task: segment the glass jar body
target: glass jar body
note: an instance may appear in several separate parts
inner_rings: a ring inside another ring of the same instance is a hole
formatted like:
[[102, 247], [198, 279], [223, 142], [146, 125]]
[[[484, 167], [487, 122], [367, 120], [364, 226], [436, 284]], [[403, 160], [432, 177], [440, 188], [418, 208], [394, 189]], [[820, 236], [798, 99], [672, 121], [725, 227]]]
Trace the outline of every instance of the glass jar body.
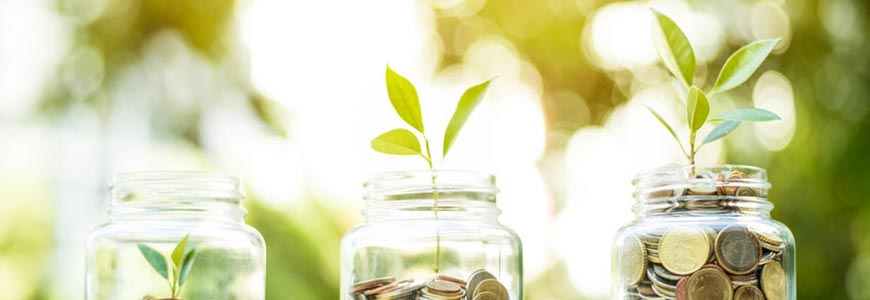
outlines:
[[384, 288], [398, 294], [394, 299], [452, 299], [447, 296], [440, 298], [427, 293], [427, 284], [439, 279], [462, 283], [462, 290], [456, 293], [471, 295], [480, 279], [494, 279], [503, 287], [502, 299], [522, 299], [523, 291], [522, 248], [520, 239], [513, 231], [498, 222], [497, 216], [500, 211], [495, 207], [494, 192], [482, 192], [473, 188], [458, 187], [449, 183], [441, 183], [433, 192], [430, 187], [411, 193], [402, 192], [391, 195], [397, 198], [390, 200], [382, 199], [369, 193], [369, 201], [366, 211], [366, 223], [352, 229], [342, 238], [341, 253], [341, 299], [374, 299], [378, 294], [363, 295], [361, 284], [382, 279], [393, 279], [384, 282], [399, 282], [396, 288]]
[[[187, 190], [172, 197], [151, 197], [147, 199], [115, 199], [110, 212], [110, 221], [92, 231], [87, 243], [86, 300], [117, 299], [265, 299], [265, 243], [260, 233], [243, 222], [244, 211], [239, 205], [240, 198], [229, 202], [213, 198], [193, 195]], [[191, 264], [186, 278], [177, 288], [174, 297], [170, 287], [176, 270], [172, 255], [173, 250], [188, 235], [185, 253], [196, 252], [190, 258]], [[158, 272], [150, 260], [145, 257], [143, 246], [155, 250], [166, 265], [168, 279]], [[173, 178], [176, 188], [185, 186], [184, 179]], [[155, 189], [147, 188], [149, 194], [158, 194]]]
[[[638, 202], [635, 206], [636, 220], [620, 229], [615, 238], [613, 262], [614, 299], [770, 299], [796, 299], [795, 262], [795, 243], [791, 232], [785, 225], [772, 219], [769, 214], [773, 206], [765, 199], [769, 188], [763, 169], [738, 166], [706, 167], [689, 168], [686, 178], [658, 178], [644, 182], [643, 175], [636, 180]], [[673, 175], [672, 170], [663, 172]], [[652, 176], [663, 176], [661, 172]]]

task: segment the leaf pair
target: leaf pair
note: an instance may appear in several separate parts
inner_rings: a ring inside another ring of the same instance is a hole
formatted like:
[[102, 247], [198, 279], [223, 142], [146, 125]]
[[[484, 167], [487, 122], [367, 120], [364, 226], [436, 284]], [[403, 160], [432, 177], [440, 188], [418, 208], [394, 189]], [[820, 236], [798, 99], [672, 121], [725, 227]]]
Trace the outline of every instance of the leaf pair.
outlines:
[[[673, 20], [655, 9], [651, 9], [654, 16], [653, 33], [654, 40], [657, 51], [667, 69], [684, 84], [688, 87], [692, 86], [695, 73], [695, 57], [691, 44], [686, 36]], [[722, 68], [710, 93], [711, 94], [723, 92], [734, 88], [747, 81], [772, 51], [780, 39], [767, 39], [753, 42], [739, 49], [728, 58]]]
[[137, 247], [143, 256], [155, 272], [156, 272], [169, 283], [172, 295], [174, 297], [189, 275], [196, 255], [196, 248], [188, 250], [189, 233], [176, 245], [171, 254], [172, 270], [172, 277], [170, 277], [168, 265], [166, 258], [158, 251], [144, 244], [138, 244]]
[[[388, 94], [392, 105], [399, 116], [409, 125], [420, 133], [424, 139], [426, 148], [424, 153], [417, 135], [409, 130], [400, 128], [391, 130], [384, 133], [372, 140], [371, 147], [375, 150], [383, 153], [397, 155], [420, 155], [432, 166], [432, 158], [423, 124], [419, 100], [416, 89], [412, 83], [394, 71], [388, 66], [386, 72], [386, 79]], [[444, 134], [444, 140], [441, 155], [446, 156], [471, 113], [482, 100], [490, 84], [491, 79], [466, 90], [462, 95]]]
[[[721, 138], [735, 129], [743, 122], [752, 121], [756, 122], [777, 120], [781, 119], [775, 114], [766, 110], [755, 108], [740, 109], [726, 113], [709, 120], [710, 106], [707, 95], [693, 84], [695, 72], [695, 57], [690, 43], [683, 32], [671, 18], [651, 8], [654, 17], [653, 32], [656, 49], [667, 69], [686, 89], [687, 96], [686, 115], [690, 131], [689, 140], [691, 146], [687, 152], [673, 128], [657, 113], [647, 106], [647, 108], [654, 116], [669, 132], [676, 141], [687, 158], [693, 163], [696, 151], [704, 144], [712, 142]], [[749, 79], [775, 47], [780, 39], [770, 39], [753, 42], [739, 49], [728, 58], [722, 68], [713, 86], [708, 94], [713, 94], [727, 91], [736, 87]], [[708, 121], [716, 121], [720, 122], [704, 139], [700, 145], [695, 145], [696, 132], [700, 130]]]

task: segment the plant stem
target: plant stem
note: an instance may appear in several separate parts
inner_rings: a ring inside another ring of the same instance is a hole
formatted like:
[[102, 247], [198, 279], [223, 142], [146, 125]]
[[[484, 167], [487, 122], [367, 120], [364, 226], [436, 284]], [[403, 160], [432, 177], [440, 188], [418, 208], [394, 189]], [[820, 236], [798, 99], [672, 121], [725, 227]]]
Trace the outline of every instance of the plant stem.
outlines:
[[689, 159], [690, 165], [694, 166], [695, 164], [695, 156], [697, 152], [698, 149], [695, 148], [696, 131], [692, 130], [690, 133], [689, 141], [690, 143], [690, 152], [688, 157]]
[[441, 241], [440, 232], [440, 225], [438, 224], [440, 220], [438, 212], [439, 208], [439, 195], [437, 191], [436, 180], [437, 175], [434, 171], [433, 164], [432, 164], [430, 147], [428, 139], [424, 136], [426, 151], [427, 161], [429, 165], [431, 173], [431, 178], [433, 193], [433, 198], [434, 202], [433, 206], [433, 210], [436, 222], [436, 248], [434, 269], [436, 274], [440, 272]]

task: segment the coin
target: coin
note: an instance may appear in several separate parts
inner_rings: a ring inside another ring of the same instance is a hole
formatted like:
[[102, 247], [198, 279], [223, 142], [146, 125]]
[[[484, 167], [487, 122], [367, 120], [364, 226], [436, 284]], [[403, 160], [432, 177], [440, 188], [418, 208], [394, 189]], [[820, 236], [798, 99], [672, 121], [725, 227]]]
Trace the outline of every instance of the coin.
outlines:
[[706, 232], [698, 227], [692, 226], [686, 227], [677, 227], [668, 231], [663, 235], [659, 244], [659, 258], [663, 266], [669, 271], [678, 275], [688, 275], [701, 268], [708, 260], [710, 256], [711, 248], [710, 242]]
[[724, 272], [714, 268], [704, 268], [692, 274], [689, 278], [687, 284], [687, 299], [710, 300], [714, 300], [718, 299], [727, 300], [731, 300], [733, 292], [729, 278]]
[[472, 300], [500, 300], [497, 295], [491, 292], [482, 292], [473, 297]]
[[655, 274], [656, 274], [661, 277], [667, 279], [667, 280], [676, 281], [677, 281], [684, 277], [672, 273], [668, 271], [662, 266], [659, 264], [652, 264]]
[[405, 280], [394, 282], [375, 288], [368, 290], [366, 290], [363, 294], [367, 296], [386, 293], [400, 288], [405, 286], [413, 281], [412, 279], [405, 279]]
[[357, 293], [374, 288], [389, 284], [395, 281], [395, 277], [384, 277], [382, 278], [378, 278], [362, 281], [355, 283], [351, 289], [351, 293]]
[[479, 285], [483, 280], [492, 279], [496, 279], [494, 275], [482, 269], [473, 272], [469, 277], [467, 281], [467, 285], [466, 287], [468, 295], [473, 297], [477, 293], [477, 289]]
[[687, 300], [688, 298], [688, 278], [690, 277], [682, 277], [677, 283], [675, 291], [675, 298], [678, 300]]
[[653, 291], [655, 294], [664, 298], [674, 298], [675, 296], [675, 292], [674, 290], [670, 290], [655, 283], [654, 282], [652, 286], [651, 287]]
[[451, 282], [455, 283], [459, 285], [463, 288], [467, 288], [467, 283], [466, 281], [459, 278], [453, 277], [443, 274], [436, 274], [435, 279], [448, 281]]
[[769, 300], [779, 300], [786, 299], [786, 281], [784, 269], [780, 263], [776, 261], [765, 264], [761, 273], [761, 284], [765, 297]]
[[689, 192], [693, 195], [711, 195], [716, 194], [717, 190], [716, 186], [709, 182], [699, 182], [692, 184], [689, 188]]
[[738, 224], [734, 224], [726, 227], [720, 231], [716, 240], [715, 253], [720, 266], [730, 273], [735, 274], [746, 274], [752, 272], [756, 267], [761, 257], [761, 248], [757, 238], [746, 226]]
[[646, 268], [647, 262], [646, 249], [641, 241], [636, 237], [632, 235], [628, 235], [623, 240], [622, 246], [618, 248], [619, 253], [620, 263], [619, 267], [622, 280], [625, 284], [630, 286], [635, 285], [640, 281]]
[[428, 290], [436, 294], [443, 295], [451, 295], [459, 292], [463, 289], [458, 284], [444, 280], [434, 279], [436, 280], [431, 280], [425, 285]]
[[734, 194], [735, 196], [744, 197], [753, 197], [758, 196], [756, 192], [753, 188], [745, 186], [738, 187]]
[[734, 293], [734, 300], [764, 300], [764, 295], [763, 297], [762, 291], [755, 286], [751, 285], [747, 285], [739, 287]]
[[655, 273], [654, 266], [650, 265], [646, 270], [646, 276], [652, 283], [668, 290], [674, 290], [676, 285], [677, 281], [664, 278]]
[[784, 241], [781, 237], [774, 232], [768, 231], [755, 231], [756, 235], [761, 241], [778, 247], [783, 245]]
[[499, 282], [495, 279], [483, 279], [479, 284], [475, 290], [472, 296], [476, 296], [481, 293], [486, 292], [490, 292], [494, 294], [501, 300], [509, 300], [509, 295], [507, 289]]

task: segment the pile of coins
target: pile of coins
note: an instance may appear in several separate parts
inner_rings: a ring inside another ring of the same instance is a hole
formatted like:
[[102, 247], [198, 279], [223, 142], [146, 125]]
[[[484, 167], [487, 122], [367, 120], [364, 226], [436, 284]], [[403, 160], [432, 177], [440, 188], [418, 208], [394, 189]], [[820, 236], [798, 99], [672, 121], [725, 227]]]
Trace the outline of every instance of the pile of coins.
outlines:
[[377, 278], [358, 282], [353, 285], [350, 292], [353, 300], [371, 300], [375, 299], [392, 300], [510, 300], [508, 290], [490, 273], [484, 270], [477, 270], [470, 275], [467, 281], [457, 278], [441, 274], [436, 275], [427, 281], [416, 283], [411, 279], [397, 281], [394, 277]]
[[772, 230], [754, 229], [738, 223], [728, 225], [681, 225], [659, 230], [630, 233], [624, 237], [618, 248], [618, 266], [624, 290], [625, 299], [721, 299], [725, 300], [762, 299], [775, 300], [786, 299], [786, 277], [782, 263], [786, 243]]
[[[684, 212], [693, 212], [701, 210], [726, 209], [721, 212], [735, 211], [740, 212], [745, 212], [753, 210], [753, 206], [749, 197], [765, 197], [765, 190], [755, 188], [751, 186], [752, 179], [744, 173], [737, 171], [718, 173], [702, 172], [692, 176], [671, 174], [662, 178], [662, 182], [655, 187], [648, 189], [652, 192], [640, 195], [640, 201], [650, 201], [657, 204], [651, 212], [661, 213]], [[669, 205], [660, 205], [666, 203]]]

